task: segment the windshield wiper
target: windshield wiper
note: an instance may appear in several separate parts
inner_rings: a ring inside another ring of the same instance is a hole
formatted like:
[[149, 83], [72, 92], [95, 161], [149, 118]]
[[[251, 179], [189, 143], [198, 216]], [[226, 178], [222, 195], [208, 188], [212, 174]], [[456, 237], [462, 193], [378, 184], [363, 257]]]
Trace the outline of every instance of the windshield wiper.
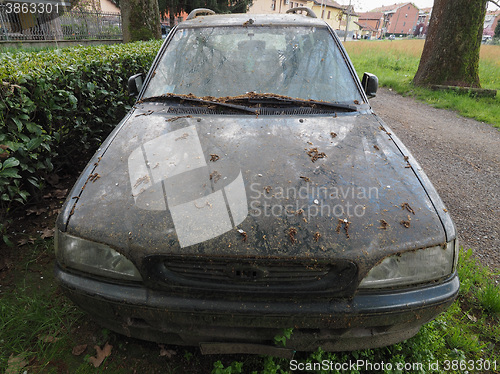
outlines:
[[259, 94], [251, 92], [247, 94], [230, 98], [223, 98], [228, 102], [238, 103], [243, 102], [251, 104], [279, 104], [290, 105], [297, 104], [301, 106], [325, 107], [343, 110], [352, 112], [357, 111], [356, 105], [338, 102], [331, 102], [315, 100], [308, 100], [273, 94]]
[[171, 100], [182, 101], [186, 101], [200, 104], [203, 106], [217, 106], [231, 109], [247, 113], [258, 115], [258, 110], [245, 106], [234, 104], [228, 103], [224, 101], [219, 101], [219, 99], [212, 97], [197, 97], [191, 94], [187, 95], [179, 94], [173, 94], [169, 93], [159, 96], [155, 96], [146, 98], [139, 101], [139, 103], [143, 102], [166, 101]]

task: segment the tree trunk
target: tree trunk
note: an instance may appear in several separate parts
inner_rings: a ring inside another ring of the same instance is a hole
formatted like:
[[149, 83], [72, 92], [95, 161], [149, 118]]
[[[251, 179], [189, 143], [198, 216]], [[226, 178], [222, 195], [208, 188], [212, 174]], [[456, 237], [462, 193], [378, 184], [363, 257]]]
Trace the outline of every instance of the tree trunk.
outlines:
[[122, 18], [123, 40], [124, 43], [142, 40], [161, 39], [161, 34], [160, 17], [158, 4], [158, 0], [121, 0], [120, 5]]
[[423, 86], [432, 85], [446, 85], [468, 87], [480, 87], [478, 70], [481, 41], [486, 10], [487, 0], [435, 0], [426, 40], [418, 69], [413, 81], [415, 85]]

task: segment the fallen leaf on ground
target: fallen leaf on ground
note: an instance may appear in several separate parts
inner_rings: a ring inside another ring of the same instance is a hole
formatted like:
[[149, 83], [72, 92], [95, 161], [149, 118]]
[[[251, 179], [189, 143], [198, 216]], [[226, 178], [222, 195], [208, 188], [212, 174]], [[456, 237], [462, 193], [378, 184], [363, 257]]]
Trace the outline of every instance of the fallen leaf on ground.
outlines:
[[58, 184], [60, 179], [58, 175], [56, 174], [50, 174], [46, 176], [45, 179], [50, 185], [54, 186]]
[[64, 189], [58, 189], [48, 193], [48, 194], [43, 195], [44, 200], [45, 199], [49, 199], [53, 197], [57, 199], [64, 199], [68, 193], [68, 189], [66, 188]]
[[11, 268], [13, 264], [13, 262], [10, 258], [6, 257], [2, 257], [4, 258], [0, 258], [0, 271]]
[[49, 212], [49, 216], [57, 215], [61, 212], [61, 208], [56, 208], [58, 209], [53, 209], [50, 211]]
[[78, 345], [73, 348], [72, 350], [72, 354], [76, 356], [78, 356], [82, 354], [86, 349], [87, 348], [87, 344], [81, 344], [83, 345]]
[[49, 343], [57, 342], [60, 338], [55, 337], [50, 335], [46, 335], [46, 336], [40, 338], [41, 341]]
[[23, 368], [27, 365], [28, 365], [28, 361], [25, 360], [25, 354], [21, 354], [17, 356], [14, 356], [14, 354], [11, 354], [7, 362], [8, 366], [5, 372], [5, 374], [18, 374], [21, 370]]
[[163, 346], [165, 345], [159, 345], [160, 349], [160, 356], [168, 356], [166, 357], [171, 358], [172, 356], [177, 354], [177, 352], [173, 350], [167, 349]]
[[95, 357], [90, 357], [89, 361], [91, 362], [93, 366], [97, 368], [101, 365], [105, 358], [111, 355], [112, 345], [106, 343], [103, 349], [96, 345], [94, 348], [95, 349], [97, 353]]
[[29, 243], [30, 244], [34, 244], [35, 240], [34, 238], [30, 237], [28, 238], [23, 238], [17, 241], [18, 245], [18, 246], [22, 246]]
[[29, 215], [34, 214], [39, 215], [48, 211], [47, 210], [46, 208], [38, 208], [34, 207], [36, 208], [30, 208], [26, 210], [26, 214]]
[[55, 232], [55, 229], [45, 228], [41, 233], [41, 238], [43, 239], [53, 237]]
[[66, 196], [68, 192], [68, 189], [58, 189], [54, 191], [52, 196], [57, 198], [60, 199], [64, 199]]

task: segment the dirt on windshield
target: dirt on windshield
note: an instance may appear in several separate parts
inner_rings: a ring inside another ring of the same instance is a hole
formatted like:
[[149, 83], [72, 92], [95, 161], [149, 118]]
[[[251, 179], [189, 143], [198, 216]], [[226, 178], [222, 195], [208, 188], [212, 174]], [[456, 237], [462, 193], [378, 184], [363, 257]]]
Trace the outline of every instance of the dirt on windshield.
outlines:
[[462, 117], [450, 110], [437, 109], [408, 97], [403, 97], [387, 89], [380, 89], [376, 97], [370, 100], [373, 109], [402, 141], [421, 165], [442, 198], [455, 223], [461, 245], [466, 249], [471, 248], [482, 264], [496, 270], [500, 269], [500, 131], [489, 124]]

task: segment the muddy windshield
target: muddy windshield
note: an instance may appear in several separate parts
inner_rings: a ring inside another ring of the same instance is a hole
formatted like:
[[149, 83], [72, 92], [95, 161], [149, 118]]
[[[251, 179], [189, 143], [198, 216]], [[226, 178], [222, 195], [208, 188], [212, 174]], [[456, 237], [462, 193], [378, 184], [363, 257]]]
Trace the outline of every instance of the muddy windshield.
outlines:
[[144, 98], [173, 94], [220, 97], [243, 95], [249, 92], [262, 93], [269, 93], [307, 100], [311, 99], [332, 102], [344, 102], [363, 101], [360, 93], [342, 55], [327, 28], [305, 27], [215, 27], [178, 29], [166, 49], [145, 92]]

